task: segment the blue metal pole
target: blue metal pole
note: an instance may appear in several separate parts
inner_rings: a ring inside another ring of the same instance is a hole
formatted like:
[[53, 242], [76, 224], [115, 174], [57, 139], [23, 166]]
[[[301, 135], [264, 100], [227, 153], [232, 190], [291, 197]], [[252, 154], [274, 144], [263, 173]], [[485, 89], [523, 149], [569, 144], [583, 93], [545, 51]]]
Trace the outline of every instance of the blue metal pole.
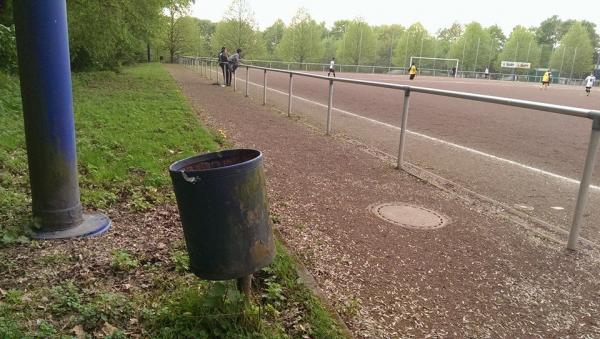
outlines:
[[39, 229], [35, 237], [42, 238], [61, 238], [99, 234], [110, 228], [110, 220], [102, 215], [83, 216], [77, 176], [77, 165], [70, 65], [66, 10], [66, 0], [20, 0], [13, 3], [18, 55], [20, 80], [32, 199], [32, 207], [35, 224]]

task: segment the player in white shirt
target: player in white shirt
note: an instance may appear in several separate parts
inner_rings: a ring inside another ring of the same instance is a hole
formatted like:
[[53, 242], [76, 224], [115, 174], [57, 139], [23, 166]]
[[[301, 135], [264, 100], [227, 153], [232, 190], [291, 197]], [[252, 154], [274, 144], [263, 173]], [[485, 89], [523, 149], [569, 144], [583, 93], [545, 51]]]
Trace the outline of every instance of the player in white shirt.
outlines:
[[328, 75], [329, 77], [332, 72], [333, 74], [333, 76], [336, 77], [335, 70], [335, 59], [334, 56], [330, 62], [329, 70]]
[[585, 83], [586, 88], [587, 96], [589, 96], [591, 92], [591, 88], [593, 87], [596, 80], [596, 79], [592, 72], [588, 77], [586, 77], [584, 81]]

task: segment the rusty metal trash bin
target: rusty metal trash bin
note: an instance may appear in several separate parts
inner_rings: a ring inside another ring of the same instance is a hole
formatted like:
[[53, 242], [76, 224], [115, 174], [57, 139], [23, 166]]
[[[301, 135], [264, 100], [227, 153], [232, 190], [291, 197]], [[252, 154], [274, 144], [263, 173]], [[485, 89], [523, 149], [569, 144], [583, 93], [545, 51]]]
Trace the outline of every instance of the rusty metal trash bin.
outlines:
[[169, 169], [176, 197], [190, 262], [190, 270], [198, 277], [209, 280], [225, 280], [239, 278], [246, 278], [255, 272], [271, 263], [275, 255], [272, 226], [270, 221], [263, 166], [263, 157], [260, 151], [249, 149], [234, 149], [195, 156], [172, 163]]

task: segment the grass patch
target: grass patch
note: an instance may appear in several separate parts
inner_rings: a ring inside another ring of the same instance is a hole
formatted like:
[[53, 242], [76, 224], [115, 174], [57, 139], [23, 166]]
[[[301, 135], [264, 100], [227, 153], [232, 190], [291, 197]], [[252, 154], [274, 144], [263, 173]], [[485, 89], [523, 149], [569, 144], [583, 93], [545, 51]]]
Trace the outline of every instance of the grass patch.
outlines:
[[152, 337], [163, 338], [181, 337], [210, 338], [339, 338], [343, 337], [341, 330], [321, 303], [304, 284], [299, 282], [294, 263], [284, 247], [276, 243], [278, 254], [272, 264], [256, 274], [253, 286], [255, 297], [254, 302], [248, 302], [243, 295], [238, 292], [233, 281], [221, 282], [192, 281], [190, 284], [182, 283], [173, 286], [168, 293], [155, 296], [159, 301], [145, 311], [143, 317]]
[[[89, 336], [118, 338], [130, 333], [144, 337], [173, 338], [299, 338], [303, 337], [326, 338], [341, 337], [339, 328], [312, 293], [298, 281], [293, 262], [281, 245], [274, 263], [257, 274], [254, 285], [255, 301], [249, 302], [235, 288], [233, 282], [213, 282], [201, 281], [189, 273], [189, 260], [183, 246], [164, 247], [165, 256], [142, 255], [135, 247], [123, 247], [96, 254], [107, 259], [87, 267], [83, 261], [90, 259], [76, 248], [69, 252], [56, 243], [58, 250], [41, 253], [35, 242], [30, 242], [23, 226], [29, 223], [31, 205], [19, 89], [16, 78], [0, 74], [0, 127], [0, 180], [0, 249], [0, 270], [12, 278], [3, 280], [5, 288], [0, 288], [0, 338], [69, 337], [83, 333]], [[178, 159], [230, 145], [224, 131], [208, 132], [204, 130], [174, 81], [160, 65], [151, 64], [125, 68], [120, 73], [100, 72], [73, 75], [75, 117], [82, 202], [87, 209], [121, 208], [132, 217], [163, 203], [174, 204], [167, 166]], [[52, 279], [54, 267], [59, 274], [69, 273], [63, 268], [76, 264], [83, 269], [93, 269], [87, 274], [88, 282], [69, 278], [44, 285], [43, 279]], [[9, 274], [31, 275], [30, 267], [35, 273], [34, 286], [20, 283]], [[13, 254], [20, 248], [32, 258], [23, 271], [19, 266], [23, 259]], [[279, 215], [273, 214], [273, 222], [279, 222]], [[27, 246], [12, 246], [21, 243]]]
[[[157, 204], [173, 200], [167, 169], [169, 164], [177, 160], [203, 152], [217, 150], [224, 137], [221, 133], [209, 133], [203, 128], [171, 77], [155, 63], [123, 69], [121, 73], [107, 72], [83, 73], [73, 75], [75, 120], [82, 204], [88, 209], [106, 209], [118, 203], [125, 203], [133, 211], [144, 211]], [[17, 242], [27, 242], [25, 225], [29, 224], [31, 206], [21, 101], [17, 78], [0, 73], [0, 127], [0, 182], [0, 246]]]

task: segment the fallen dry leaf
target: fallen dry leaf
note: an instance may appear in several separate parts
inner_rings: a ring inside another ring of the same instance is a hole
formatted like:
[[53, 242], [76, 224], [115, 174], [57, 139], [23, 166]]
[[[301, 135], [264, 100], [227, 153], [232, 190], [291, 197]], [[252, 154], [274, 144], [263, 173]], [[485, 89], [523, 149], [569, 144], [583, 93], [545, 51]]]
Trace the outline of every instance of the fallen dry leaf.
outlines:
[[117, 328], [107, 322], [105, 322], [102, 328], [102, 332], [106, 335], [109, 336], [114, 334], [117, 330]]
[[77, 339], [82, 339], [86, 337], [86, 334], [84, 330], [82, 325], [77, 325], [71, 329], [71, 332], [75, 335]]

